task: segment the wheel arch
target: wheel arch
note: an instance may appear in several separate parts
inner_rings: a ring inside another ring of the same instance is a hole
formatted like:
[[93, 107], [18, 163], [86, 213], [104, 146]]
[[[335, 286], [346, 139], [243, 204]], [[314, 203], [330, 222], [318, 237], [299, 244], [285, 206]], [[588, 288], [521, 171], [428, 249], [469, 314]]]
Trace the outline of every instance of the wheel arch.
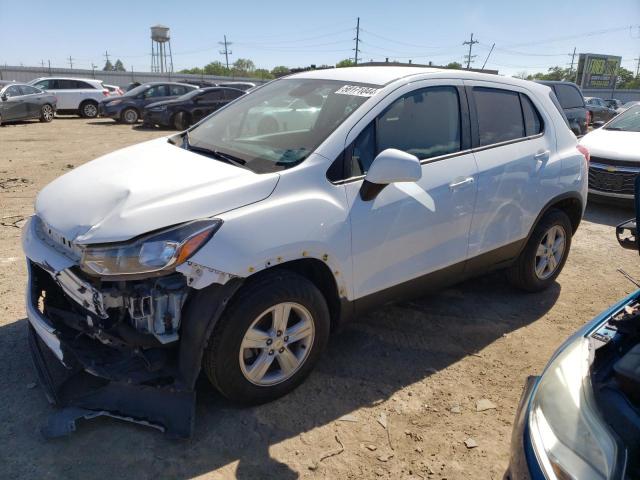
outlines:
[[581, 196], [576, 192], [569, 192], [557, 196], [550, 200], [543, 208], [538, 215], [535, 221], [531, 227], [527, 238], [529, 238], [536, 226], [548, 211], [552, 209], [557, 209], [563, 211], [570, 219], [572, 227], [572, 237], [578, 228], [583, 215], [584, 207]]

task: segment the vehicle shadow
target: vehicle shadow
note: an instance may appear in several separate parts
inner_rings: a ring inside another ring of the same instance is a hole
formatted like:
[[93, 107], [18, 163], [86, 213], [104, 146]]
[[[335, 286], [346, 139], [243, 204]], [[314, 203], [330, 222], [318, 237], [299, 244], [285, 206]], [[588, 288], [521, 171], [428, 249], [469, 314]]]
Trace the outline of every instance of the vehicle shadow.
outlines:
[[[334, 336], [318, 367], [302, 386], [282, 399], [259, 407], [241, 408], [231, 405], [214, 392], [203, 380], [199, 384], [195, 437], [188, 441], [176, 442], [151, 429], [111, 419], [98, 419], [79, 423], [78, 431], [68, 437], [45, 442], [37, 432], [51, 410], [35, 380], [27, 349], [26, 320], [18, 320], [0, 328], [0, 383], [4, 400], [0, 416], [0, 442], [11, 459], [0, 462], [0, 477], [104, 478], [111, 475], [120, 478], [165, 478], [190, 479], [220, 469], [239, 479], [298, 479], [298, 473], [272, 457], [270, 450], [284, 440], [299, 436], [302, 443], [313, 444], [313, 428], [328, 424], [351, 412], [389, 398], [402, 388], [420, 381], [493, 343], [505, 334], [537, 321], [554, 305], [560, 293], [560, 285], [556, 283], [546, 292], [524, 295], [510, 287], [499, 273], [472, 280], [434, 295], [381, 308], [345, 326], [342, 332]], [[306, 465], [320, 459], [306, 457], [303, 448], [296, 460]]]
[[631, 218], [635, 215], [633, 204], [630, 202], [621, 203], [619, 202], [593, 201], [589, 199], [585, 213], [584, 212], [583, 220], [603, 225], [614, 227], [623, 222]]

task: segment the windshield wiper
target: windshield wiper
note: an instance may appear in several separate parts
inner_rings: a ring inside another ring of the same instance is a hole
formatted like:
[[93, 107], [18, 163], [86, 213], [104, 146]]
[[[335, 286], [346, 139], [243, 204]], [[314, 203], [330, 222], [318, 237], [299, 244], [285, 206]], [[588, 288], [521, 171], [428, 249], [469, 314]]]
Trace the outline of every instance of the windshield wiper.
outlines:
[[623, 129], [619, 127], [606, 127], [603, 129], [607, 130], [622, 131]]
[[202, 147], [196, 146], [191, 145], [189, 139], [189, 133], [187, 130], [183, 138], [183, 148], [187, 150], [196, 152], [214, 158], [218, 159], [230, 164], [237, 166], [242, 167], [246, 164], [245, 160], [219, 151]]

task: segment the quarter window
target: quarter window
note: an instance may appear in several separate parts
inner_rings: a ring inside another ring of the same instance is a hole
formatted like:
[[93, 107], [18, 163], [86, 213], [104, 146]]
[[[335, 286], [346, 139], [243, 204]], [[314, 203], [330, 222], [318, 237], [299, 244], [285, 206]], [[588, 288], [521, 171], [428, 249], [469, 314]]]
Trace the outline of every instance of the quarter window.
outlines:
[[352, 175], [365, 175], [376, 155], [387, 148], [395, 148], [414, 155], [421, 160], [457, 152], [461, 149], [461, 124], [458, 92], [455, 87], [442, 86], [426, 88], [412, 92], [396, 100], [377, 118], [375, 122], [363, 130], [354, 143], [351, 152], [351, 161]]
[[520, 96], [524, 118], [526, 136], [536, 135], [542, 132], [543, 128], [543, 124], [540, 116], [537, 110], [529, 98], [525, 94], [520, 94]]

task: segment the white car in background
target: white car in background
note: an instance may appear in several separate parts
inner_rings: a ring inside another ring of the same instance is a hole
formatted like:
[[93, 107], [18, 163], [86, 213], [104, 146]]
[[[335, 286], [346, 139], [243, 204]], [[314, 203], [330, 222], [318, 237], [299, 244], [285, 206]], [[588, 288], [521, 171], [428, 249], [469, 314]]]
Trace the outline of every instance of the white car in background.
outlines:
[[[359, 67], [310, 71], [275, 80], [231, 102], [186, 131], [119, 150], [69, 172], [44, 188], [36, 200], [35, 214], [23, 228], [23, 245], [30, 275], [26, 306], [34, 361], [42, 379], [57, 378], [46, 372], [67, 365], [66, 376], [89, 372], [109, 384], [92, 395], [65, 393], [62, 426], [88, 410], [161, 426], [174, 435], [191, 435], [196, 382], [201, 370], [224, 396], [241, 403], [263, 403], [284, 395], [302, 382], [322, 356], [330, 331], [373, 306], [410, 297], [496, 269], [506, 268], [511, 282], [529, 292], [551, 287], [564, 265], [586, 204], [588, 151], [580, 147], [549, 87], [532, 82], [464, 71], [395, 67]], [[259, 133], [245, 123], [273, 117], [272, 105], [289, 111], [296, 98], [304, 114], [285, 113], [277, 131]], [[53, 399], [57, 397], [51, 381], [45, 387]]]
[[121, 87], [120, 87], [116, 85], [103, 84], [103, 85], [109, 92], [109, 96], [120, 96], [124, 94], [124, 92]]
[[100, 101], [109, 95], [109, 91], [103, 84], [101, 80], [81, 78], [43, 77], [31, 81], [29, 84], [43, 90], [51, 93], [56, 96], [58, 105], [57, 114], [77, 114], [85, 118], [94, 118], [98, 116], [98, 105]]
[[580, 144], [588, 149], [591, 155], [589, 171], [589, 193], [597, 197], [605, 197], [629, 200], [634, 200], [634, 184], [635, 178], [640, 172], [640, 105], [635, 105], [615, 117], [603, 126], [590, 132], [581, 139]]

